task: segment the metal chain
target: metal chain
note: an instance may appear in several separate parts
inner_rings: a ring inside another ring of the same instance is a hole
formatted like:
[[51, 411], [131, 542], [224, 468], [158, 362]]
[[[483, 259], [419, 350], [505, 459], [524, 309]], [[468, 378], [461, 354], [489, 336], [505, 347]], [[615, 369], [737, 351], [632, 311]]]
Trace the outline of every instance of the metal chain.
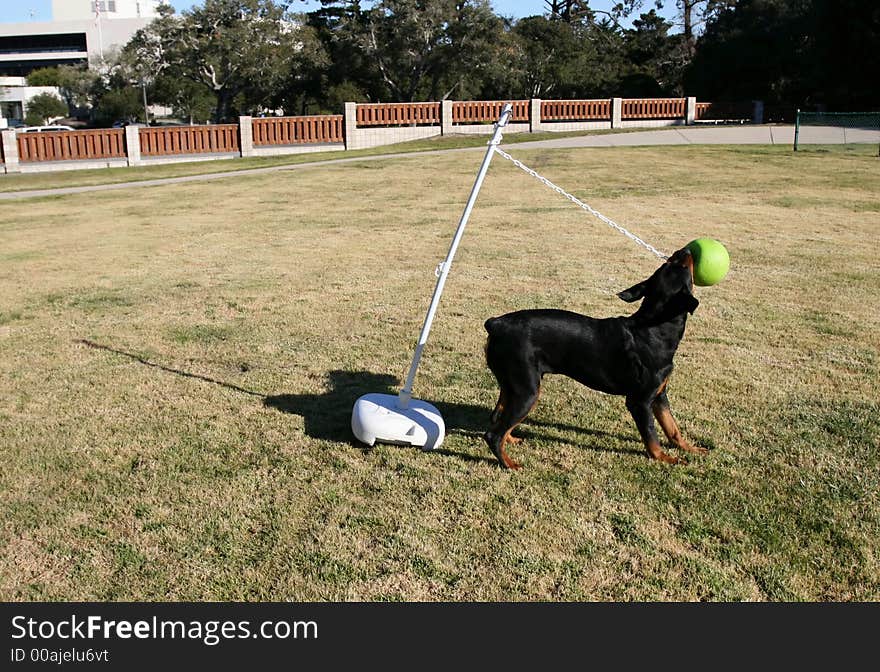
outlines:
[[502, 150], [496, 145], [494, 151], [528, 174], [532, 176], [583, 209], [654, 254], [661, 259], [668, 259], [668, 255], [663, 254], [655, 248], [610, 219], [594, 209], [590, 206], [564, 190], [511, 156]]

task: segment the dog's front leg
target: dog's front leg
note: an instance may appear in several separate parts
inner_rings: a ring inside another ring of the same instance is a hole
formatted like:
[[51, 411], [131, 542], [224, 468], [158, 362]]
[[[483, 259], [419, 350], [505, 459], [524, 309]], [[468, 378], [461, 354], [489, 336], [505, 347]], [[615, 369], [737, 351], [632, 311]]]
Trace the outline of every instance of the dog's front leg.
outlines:
[[668, 398], [664, 387], [663, 391], [654, 399], [651, 405], [654, 416], [661, 427], [665, 435], [669, 441], [680, 449], [693, 453], [701, 454], [705, 454], [709, 452], [707, 449], [694, 446], [685, 440], [677, 423], [671, 413]]
[[653, 399], [648, 399], [632, 396], [626, 396], [626, 405], [636, 424], [647, 451], [650, 457], [669, 464], [686, 463], [686, 460], [670, 455], [661, 449], [657, 436], [651, 409]]

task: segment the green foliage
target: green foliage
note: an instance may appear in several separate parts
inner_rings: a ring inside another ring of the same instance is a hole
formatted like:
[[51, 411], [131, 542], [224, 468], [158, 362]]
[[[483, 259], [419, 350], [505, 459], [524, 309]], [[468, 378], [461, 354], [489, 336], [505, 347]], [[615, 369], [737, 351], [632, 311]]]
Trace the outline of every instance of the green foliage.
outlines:
[[597, 57], [595, 45], [588, 37], [588, 30], [582, 26], [536, 16], [525, 18], [516, 23], [513, 30], [517, 40], [517, 69], [520, 75], [520, 89], [522, 97], [566, 97], [582, 88], [582, 84], [592, 70], [591, 63]]
[[54, 86], [56, 87], [61, 86], [61, 77], [57, 67], [44, 67], [32, 71], [27, 77], [27, 85], [33, 87]]
[[[635, 97], [693, 95], [708, 101], [761, 99], [768, 103], [829, 104], [848, 109], [869, 109], [877, 106], [877, 94], [859, 73], [878, 69], [880, 52], [872, 46], [880, 42], [880, 12], [875, 3], [848, 0], [674, 0], [675, 24], [658, 15], [659, 0], [622, 0], [605, 8], [587, 0], [546, 0], [543, 15], [514, 20], [496, 15], [489, 0], [321, 0], [321, 8], [303, 15], [288, 12], [299, 5], [281, 0], [206, 0], [179, 15], [164, 5], [157, 20], [136, 34], [111, 67], [100, 73], [69, 67], [33, 73], [36, 82], [57, 82], [69, 106], [93, 105], [108, 90], [144, 85], [151, 102], [164, 103], [191, 121], [234, 119], [239, 114], [281, 109], [286, 115], [341, 111], [344, 101], [368, 102], [454, 99]], [[627, 29], [622, 23], [637, 12], [642, 12]]]
[[151, 101], [172, 107], [174, 113], [178, 118], [186, 120], [190, 123], [204, 123], [211, 119], [216, 102], [216, 98], [206, 86], [186, 78], [175, 76], [172, 72], [164, 71], [154, 81]]
[[126, 49], [146, 72], [167, 72], [177, 80], [184, 78], [208, 88], [215, 98], [214, 121], [225, 121], [246, 110], [236, 109], [236, 101], [250, 109], [256, 109], [268, 102], [281, 91], [298, 59], [302, 58], [302, 27], [299, 22], [293, 22], [283, 6], [272, 0], [205, 0], [204, 5], [197, 6], [177, 17], [167, 10], [155, 21], [135, 36]]
[[144, 110], [140, 88], [128, 87], [108, 90], [101, 98], [96, 109], [97, 121], [101, 124], [107, 126], [118, 120], [133, 120], [138, 119], [143, 120]]
[[[100, 77], [97, 70], [93, 70], [81, 65], [60, 65], [62, 66], [40, 68], [33, 71], [27, 76], [27, 82], [29, 86], [38, 87], [58, 87], [61, 96], [66, 104], [64, 111], [49, 114], [48, 117], [66, 116], [72, 108], [91, 106], [100, 94]], [[38, 107], [38, 111], [33, 112], [32, 120], [42, 115], [42, 109]], [[53, 105], [53, 110], [61, 109], [56, 104], [48, 102], [43, 104]], [[52, 96], [56, 101], [58, 97]]]
[[693, 64], [686, 78], [687, 87], [705, 100], [723, 100], [760, 99], [772, 104], [787, 103], [793, 108], [822, 104], [844, 110], [871, 109], [879, 103], [875, 88], [863, 74], [880, 68], [880, 54], [876, 47], [880, 40], [880, 9], [877, 4], [852, 0], [741, 0], [735, 4], [724, 7], [709, 20], [704, 34], [698, 42]]
[[348, 20], [349, 28], [348, 39], [353, 40], [355, 49], [361, 52], [365, 61], [374, 69], [374, 78], [382, 83], [383, 89], [378, 97], [406, 102], [447, 97], [483, 66], [493, 39], [501, 29], [501, 21], [495, 16], [487, 0], [379, 0], [372, 9], [361, 13]]
[[50, 93], [40, 93], [28, 101], [25, 116], [25, 122], [29, 125], [43, 125], [54, 119], [66, 116], [68, 113], [68, 108], [66, 104], [54, 94]]

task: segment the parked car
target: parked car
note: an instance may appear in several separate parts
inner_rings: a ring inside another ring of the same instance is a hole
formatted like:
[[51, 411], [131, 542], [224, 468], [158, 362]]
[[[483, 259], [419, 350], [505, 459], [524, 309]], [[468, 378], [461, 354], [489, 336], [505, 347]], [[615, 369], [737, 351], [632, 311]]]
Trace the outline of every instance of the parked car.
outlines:
[[47, 125], [45, 126], [26, 126], [15, 129], [17, 132], [32, 133], [41, 132], [64, 131], [71, 131], [75, 130], [71, 126], [63, 125]]

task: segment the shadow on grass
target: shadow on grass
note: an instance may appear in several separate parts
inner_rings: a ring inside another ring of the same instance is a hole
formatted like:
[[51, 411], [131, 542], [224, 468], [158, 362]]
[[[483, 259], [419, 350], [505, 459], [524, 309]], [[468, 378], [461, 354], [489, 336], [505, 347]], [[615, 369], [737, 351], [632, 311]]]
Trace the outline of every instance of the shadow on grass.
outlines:
[[[304, 431], [310, 438], [350, 444], [368, 452], [369, 448], [354, 439], [350, 423], [352, 408], [359, 397], [368, 393], [397, 394], [399, 380], [393, 376], [366, 371], [351, 371], [335, 370], [327, 373], [328, 390], [318, 394], [288, 394], [268, 395], [217, 379], [159, 364], [132, 353], [84, 339], [75, 341], [90, 348], [121, 355], [141, 364], [164, 372], [213, 384], [251, 396], [261, 397], [265, 407], [300, 416], [304, 419]], [[623, 453], [642, 453], [641, 444], [635, 435], [623, 435], [564, 424], [527, 419], [515, 433], [524, 439], [551, 440], [593, 450]], [[488, 429], [490, 408], [470, 404], [431, 402], [437, 407], [443, 417], [447, 433], [471, 437], [482, 445], [482, 435]], [[594, 439], [587, 443], [552, 436], [541, 429], [576, 433], [591, 437], [606, 438], [639, 444], [639, 448], [631, 450], [611, 448]], [[475, 462], [496, 462], [494, 457], [479, 457], [439, 447], [433, 453]]]
[[76, 342], [91, 348], [113, 353], [126, 357], [146, 366], [177, 375], [215, 384], [235, 391], [254, 396], [264, 396], [258, 392], [251, 390], [206, 376], [168, 367], [148, 360], [138, 355], [120, 350], [115, 348], [84, 339], [78, 339]]
[[393, 387], [399, 382], [393, 376], [365, 371], [349, 371], [335, 370], [327, 373], [327, 391], [319, 394], [283, 394], [266, 396], [263, 400], [264, 406], [303, 417], [305, 433], [312, 438], [361, 445], [355, 443], [350, 424], [352, 408], [357, 398], [370, 392], [393, 393]]
[[[306, 434], [312, 438], [348, 443], [368, 452], [370, 448], [356, 441], [353, 435], [350, 422], [352, 410], [357, 399], [364, 394], [372, 393], [397, 394], [398, 379], [388, 374], [379, 374], [367, 371], [352, 371], [334, 370], [327, 373], [328, 390], [321, 394], [283, 394], [264, 397], [264, 406], [303, 417]], [[472, 425], [476, 418], [486, 416], [486, 409], [477, 406], [437, 404], [449, 432], [461, 424]], [[475, 456], [438, 447], [431, 453], [474, 462], [495, 462], [494, 458]]]
[[[393, 376], [365, 371], [350, 371], [334, 370], [327, 373], [328, 390], [321, 394], [284, 394], [264, 397], [264, 405], [288, 413], [304, 417], [306, 435], [314, 438], [348, 443], [362, 447], [353, 437], [350, 425], [351, 412], [355, 402], [360, 396], [369, 393], [397, 394], [399, 381]], [[641, 443], [636, 434], [626, 435], [556, 423], [527, 419], [515, 434], [525, 439], [550, 440], [567, 443], [583, 448], [620, 453], [643, 453]], [[484, 447], [482, 435], [488, 429], [490, 408], [469, 404], [429, 401], [436, 406], [444, 420], [447, 433], [471, 437]], [[494, 457], [477, 457], [440, 448], [433, 453], [474, 461], [496, 462]], [[633, 443], [639, 447], [632, 450], [608, 447], [595, 438], [606, 438]], [[575, 432], [594, 438], [588, 443], [552, 436], [552, 432]]]

